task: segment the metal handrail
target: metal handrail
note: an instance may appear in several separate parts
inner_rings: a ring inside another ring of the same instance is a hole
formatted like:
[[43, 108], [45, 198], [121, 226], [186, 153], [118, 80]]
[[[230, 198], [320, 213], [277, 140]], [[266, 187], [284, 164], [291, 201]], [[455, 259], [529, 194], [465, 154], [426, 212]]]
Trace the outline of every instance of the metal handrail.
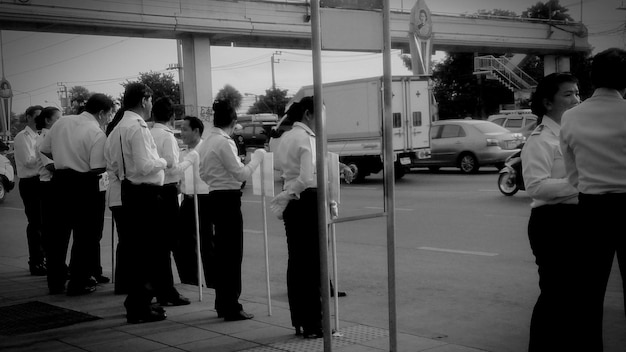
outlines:
[[533, 78], [508, 60], [507, 58], [503, 57], [497, 58], [489, 54], [488, 56], [475, 57], [475, 70], [488, 71], [497, 74], [507, 81], [511, 85], [518, 89], [532, 89], [538, 84]]

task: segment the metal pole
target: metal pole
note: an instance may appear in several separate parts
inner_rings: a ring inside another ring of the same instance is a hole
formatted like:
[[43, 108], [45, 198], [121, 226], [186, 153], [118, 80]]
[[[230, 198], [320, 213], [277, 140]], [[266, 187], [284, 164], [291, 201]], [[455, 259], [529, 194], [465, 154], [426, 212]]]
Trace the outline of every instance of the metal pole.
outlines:
[[332, 257], [332, 263], [334, 287], [334, 300], [333, 298], [335, 316], [334, 323], [334, 332], [333, 336], [342, 336], [339, 332], [339, 293], [338, 270], [337, 258], [336, 245], [336, 226], [333, 222], [330, 226], [330, 235], [331, 241], [330, 241]]
[[383, 91], [384, 110], [383, 115], [384, 136], [383, 140], [384, 148], [384, 169], [385, 209], [388, 215], [387, 216], [388, 285], [389, 325], [389, 344], [390, 352], [397, 352], [397, 344], [396, 284], [395, 269], [395, 213], [394, 208], [395, 204], [393, 147], [392, 118], [392, 100], [391, 49], [390, 10], [390, 0], [384, 0], [383, 13]]
[[3, 45], [2, 36], [2, 32], [0, 29], [0, 70], [1, 68], [0, 74], [0, 78], [1, 76], [3, 80], [4, 78], [4, 70], [3, 51]]
[[326, 134], [325, 127], [325, 121], [323, 113], [322, 84], [321, 51], [320, 0], [311, 0], [311, 7], [312, 43], [313, 65], [314, 99], [316, 126], [316, 137], [317, 197], [318, 222], [320, 262], [320, 276], [321, 284], [323, 321], [322, 322], [324, 334], [324, 352], [332, 352], [331, 337], [330, 300], [330, 290], [328, 270], [328, 212], [327, 165], [326, 161], [327, 147], [325, 141]]
[[196, 234], [197, 256], [198, 287], [198, 291], [199, 301], [202, 302], [202, 259], [201, 246], [199, 226], [199, 208], [196, 183], [197, 183], [197, 177], [198, 167], [195, 161], [192, 167], [193, 173], [194, 206], [195, 224]]
[[268, 303], [268, 316], [272, 316], [271, 295], [270, 283], [269, 264], [269, 253], [267, 223], [266, 199], [264, 183], [264, 173], [263, 160], [260, 165], [261, 185], [261, 192], [262, 208], [263, 224], [264, 246], [266, 277], [267, 305]]
[[112, 265], [112, 273], [111, 278], [112, 276], [112, 283], [115, 283], [116, 278], [115, 275], [115, 235], [114, 237], [115, 229], [115, 224], [113, 215], [112, 213], [111, 220], [111, 239], [112, 247], [111, 251]]
[[275, 90], [275, 79], [274, 62], [274, 52], [271, 57], [271, 64], [272, 82], [272, 89]]

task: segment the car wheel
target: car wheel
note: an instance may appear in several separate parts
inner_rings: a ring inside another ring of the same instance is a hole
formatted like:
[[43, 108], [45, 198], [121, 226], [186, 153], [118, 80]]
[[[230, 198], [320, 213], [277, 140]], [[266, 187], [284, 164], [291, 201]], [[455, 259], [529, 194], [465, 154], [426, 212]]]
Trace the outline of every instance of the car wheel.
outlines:
[[459, 167], [463, 173], [475, 173], [477, 172], [479, 168], [478, 161], [474, 155], [472, 154], [466, 153], [461, 156], [459, 160]]
[[6, 196], [6, 191], [3, 183], [0, 179], [0, 202], [1, 204], [4, 200]]

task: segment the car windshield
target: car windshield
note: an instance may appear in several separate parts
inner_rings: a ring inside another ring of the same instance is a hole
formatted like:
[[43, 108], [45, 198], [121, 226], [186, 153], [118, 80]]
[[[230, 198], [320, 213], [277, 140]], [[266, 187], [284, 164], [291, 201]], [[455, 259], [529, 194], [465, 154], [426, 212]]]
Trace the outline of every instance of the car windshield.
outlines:
[[484, 122], [482, 123], [478, 123], [474, 124], [474, 128], [475, 127], [480, 131], [485, 134], [489, 133], [493, 133], [510, 132], [507, 129], [496, 124], [489, 122]]

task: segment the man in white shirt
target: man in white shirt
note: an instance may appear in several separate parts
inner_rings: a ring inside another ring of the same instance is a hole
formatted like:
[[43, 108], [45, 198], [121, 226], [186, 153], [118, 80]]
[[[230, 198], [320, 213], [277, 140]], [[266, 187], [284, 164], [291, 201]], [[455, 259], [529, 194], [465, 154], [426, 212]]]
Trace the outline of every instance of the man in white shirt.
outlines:
[[37, 136], [35, 119], [41, 112], [43, 108], [40, 106], [31, 106], [26, 111], [24, 115], [27, 124], [25, 128], [17, 134], [14, 140], [15, 159], [17, 175], [19, 179], [18, 186], [20, 195], [23, 201], [26, 215], [28, 223], [26, 231], [29, 251], [29, 267], [31, 275], [36, 275], [41, 276], [46, 275], [46, 260], [41, 235], [41, 216], [40, 211], [38, 161], [36, 150], [36, 142]]
[[103, 276], [100, 261], [100, 242], [104, 225], [105, 193], [100, 187], [101, 174], [105, 171], [106, 163], [104, 156], [104, 145], [107, 137], [101, 127], [112, 117], [113, 101], [104, 94], [97, 93], [90, 96], [85, 106], [85, 110], [79, 115], [70, 115], [57, 120], [43, 140], [40, 151], [54, 161], [55, 170], [52, 187], [59, 211], [55, 215], [48, 255], [49, 266], [48, 275], [48, 284], [51, 294], [64, 292], [66, 276], [65, 261], [70, 236], [74, 236], [70, 262], [70, 279], [67, 286], [67, 295], [79, 295], [94, 292], [98, 283], [106, 283], [110, 280]]

